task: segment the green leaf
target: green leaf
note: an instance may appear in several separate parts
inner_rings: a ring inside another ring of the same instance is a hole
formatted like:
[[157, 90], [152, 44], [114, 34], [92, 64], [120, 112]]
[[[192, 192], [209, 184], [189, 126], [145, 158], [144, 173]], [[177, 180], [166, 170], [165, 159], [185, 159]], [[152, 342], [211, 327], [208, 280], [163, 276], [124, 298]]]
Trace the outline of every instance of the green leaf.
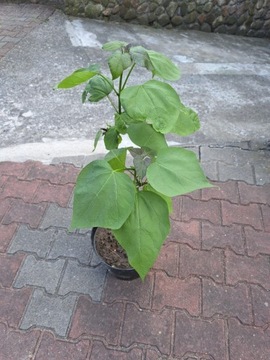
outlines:
[[147, 50], [148, 55], [151, 61], [151, 63], [153, 70], [151, 70], [153, 74], [158, 76], [166, 80], [172, 81], [177, 80], [180, 78], [180, 71], [179, 69], [169, 58], [162, 54], [151, 50]]
[[96, 148], [99, 141], [103, 135], [103, 131], [100, 129], [96, 134], [94, 142], [94, 147], [93, 151], [95, 151]]
[[115, 116], [115, 127], [117, 131], [121, 134], [126, 134], [127, 132], [127, 128], [125, 120], [126, 120], [127, 116], [125, 113], [121, 113], [121, 114], [116, 113]]
[[144, 279], [149, 270], [153, 265], [168, 234], [170, 229], [170, 224], [167, 204], [161, 197], [154, 193], [149, 191], [137, 192], [135, 201], [135, 205], [130, 215], [127, 220], [120, 229], [112, 231], [122, 247], [126, 250], [130, 264], [139, 274], [142, 280]]
[[114, 170], [120, 170], [124, 171], [125, 167], [126, 157], [127, 152], [127, 148], [122, 148], [118, 149], [114, 149], [110, 151], [110, 152], [106, 154], [105, 159], [110, 165]]
[[117, 149], [119, 144], [120, 143], [122, 139], [115, 127], [110, 127], [106, 132], [104, 136], [104, 140], [105, 146], [107, 150]]
[[93, 70], [89, 70], [89, 68], [83, 68], [75, 71], [70, 75], [61, 81], [57, 86], [57, 88], [71, 88], [81, 84], [85, 82], [99, 73], [97, 69], [96, 71], [94, 67]]
[[126, 42], [120, 41], [110, 41], [112, 42], [105, 43], [102, 47], [103, 50], [108, 51], [113, 51], [118, 50], [126, 46], [127, 44]]
[[182, 136], [187, 136], [192, 134], [198, 130], [200, 129], [200, 122], [197, 113], [193, 110], [183, 105], [179, 109], [179, 114], [178, 118], [176, 122], [171, 130], [172, 133], [175, 133]]
[[213, 187], [207, 180], [194, 153], [188, 150], [176, 147], [171, 147], [169, 148], [160, 150], [157, 155], [156, 161], [149, 166], [147, 170], [147, 177], [150, 184], [155, 190], [170, 197], [180, 195], [191, 192], [195, 190], [209, 187]]
[[182, 106], [178, 95], [174, 89], [170, 85], [160, 81], [155, 80], [151, 80], [141, 85], [129, 87], [125, 88], [121, 93], [120, 97], [122, 106], [130, 117], [137, 120], [144, 121], [153, 124], [157, 131], [164, 133], [168, 133], [178, 119], [179, 113], [178, 108]]
[[135, 187], [132, 181], [127, 174], [114, 171], [106, 160], [95, 160], [86, 166], [80, 173], [77, 179], [74, 195], [73, 214], [71, 228], [82, 228], [101, 227], [113, 229], [117, 229], [121, 227], [126, 220], [133, 209], [135, 198]]
[[109, 95], [112, 91], [114, 87], [112, 80], [104, 76], [98, 75], [97, 75], [91, 79], [90, 80], [85, 89], [85, 90], [89, 95], [88, 100], [91, 102], [97, 102]]
[[140, 66], [144, 67], [152, 72], [154, 69], [152, 65], [151, 60], [146, 49], [141, 46], [134, 46], [130, 48], [130, 54], [133, 61]]
[[160, 193], [161, 192], [156, 191], [150, 184], [146, 184], [143, 189], [145, 191], [151, 191], [159, 195], [160, 196], [166, 201], [168, 208], [169, 213], [172, 213], [173, 209], [173, 205], [172, 198]]
[[124, 52], [123, 54], [120, 50], [118, 50], [112, 54], [108, 61], [109, 66], [112, 76], [113, 80], [117, 78], [122, 75], [123, 71], [127, 69], [132, 63], [131, 57], [130, 57], [129, 53]]
[[146, 147], [151, 149], [157, 151], [168, 146], [165, 138], [163, 134], [160, 133], [155, 131], [152, 126], [143, 122], [142, 123], [138, 123], [129, 125], [127, 132], [132, 142], [137, 145], [141, 147]]

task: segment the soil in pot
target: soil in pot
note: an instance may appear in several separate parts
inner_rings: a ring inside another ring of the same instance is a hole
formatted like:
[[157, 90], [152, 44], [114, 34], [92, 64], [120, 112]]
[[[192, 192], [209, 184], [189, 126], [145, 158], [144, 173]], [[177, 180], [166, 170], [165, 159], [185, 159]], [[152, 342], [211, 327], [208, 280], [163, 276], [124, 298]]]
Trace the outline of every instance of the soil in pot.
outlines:
[[118, 243], [110, 230], [102, 228], [97, 228], [95, 234], [95, 241], [96, 249], [98, 253], [104, 260], [110, 266], [122, 269], [130, 269], [131, 267], [129, 263], [128, 264], [128, 259], [127, 255], [125, 251]]

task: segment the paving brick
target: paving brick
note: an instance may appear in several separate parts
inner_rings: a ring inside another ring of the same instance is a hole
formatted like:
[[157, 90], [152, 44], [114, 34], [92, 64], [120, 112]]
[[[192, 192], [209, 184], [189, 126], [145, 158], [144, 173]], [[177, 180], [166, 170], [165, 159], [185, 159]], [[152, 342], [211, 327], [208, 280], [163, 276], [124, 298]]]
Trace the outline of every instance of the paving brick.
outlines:
[[88, 295], [92, 298], [93, 301], [100, 301], [102, 294], [104, 286], [106, 275], [106, 269], [101, 267], [96, 268], [92, 268], [84, 266], [80, 266], [77, 262], [73, 261], [69, 261], [62, 280], [59, 291], [59, 295], [65, 295], [71, 292], [75, 292]]
[[255, 321], [255, 325], [258, 326], [265, 326], [265, 325], [270, 323], [270, 291], [266, 291], [260, 287], [258, 286], [253, 286], [251, 287], [252, 291], [252, 298], [254, 314]]
[[198, 219], [207, 220], [215, 224], [220, 224], [221, 222], [220, 211], [220, 202], [217, 200], [201, 201], [193, 200], [187, 197], [183, 197], [183, 204], [181, 213], [182, 215], [182, 220], [187, 221], [191, 220], [192, 219]]
[[37, 254], [40, 258], [44, 258], [49, 252], [51, 244], [56, 237], [57, 237], [58, 231], [57, 229], [51, 229], [44, 231], [33, 230], [24, 225], [21, 225], [18, 230], [12, 241], [8, 250], [8, 253], [15, 253], [19, 251], [30, 252]]
[[226, 267], [226, 277], [227, 283], [233, 285], [238, 283], [236, 282], [246, 281], [250, 283], [258, 284], [262, 285], [265, 289], [270, 290], [269, 275], [270, 277], [270, 266], [269, 259], [265, 256], [260, 255], [256, 257], [249, 257], [245, 256], [237, 255], [230, 251], [226, 251], [225, 261]]
[[179, 251], [179, 245], [174, 243], [168, 243], [162, 247], [158, 257], [153, 267], [155, 269], [163, 270], [168, 274], [172, 276], [177, 276], [178, 272]]
[[2, 256], [0, 253], [0, 286], [3, 287], [10, 287], [12, 284], [19, 268], [24, 258], [24, 255], [20, 254], [12, 255], [7, 255], [3, 254]]
[[266, 158], [265, 160], [266, 160], [265, 162], [257, 163], [254, 164], [254, 169], [256, 181], [256, 184], [259, 185], [269, 184], [269, 172], [270, 174], [269, 167], [269, 159]]
[[0, 173], [0, 197], [2, 192], [3, 192], [4, 186], [6, 183], [9, 177], [10, 176], [1, 175]]
[[252, 314], [252, 310], [251, 301], [248, 288], [245, 284], [239, 284], [234, 287], [219, 285], [212, 281], [207, 279], [203, 279], [203, 317], [211, 317], [214, 315], [218, 314], [225, 317], [236, 317], [243, 323], [248, 324], [252, 324], [253, 319]]
[[252, 256], [256, 256], [258, 254], [265, 254], [270, 255], [270, 233], [259, 231], [257, 231], [250, 227], [245, 227], [245, 232], [247, 247], [248, 255]]
[[240, 324], [237, 320], [231, 319], [229, 321], [229, 333], [230, 355], [230, 360], [237, 360], [241, 359], [250, 360], [258, 359], [263, 360], [269, 360], [270, 356], [269, 335], [262, 329], [249, 326], [244, 326]]
[[149, 309], [151, 305], [151, 300], [154, 283], [154, 274], [150, 272], [147, 276], [143, 282], [139, 279], [134, 280], [130, 281], [123, 281], [118, 279], [113, 276], [108, 274], [106, 283], [104, 291], [104, 301], [108, 303], [112, 303], [115, 301], [120, 301], [127, 300], [125, 301], [135, 302], [142, 308]]
[[219, 180], [218, 171], [218, 163], [215, 161], [209, 161], [201, 160], [201, 165], [207, 178], [211, 179], [209, 180], [217, 181]]
[[59, 184], [61, 180], [62, 174], [60, 170], [61, 166], [45, 165], [40, 162], [32, 162], [32, 166], [30, 167], [28, 172], [26, 176], [25, 177], [26, 180], [35, 180], [33, 179], [47, 180], [51, 182], [53, 184]]
[[189, 359], [188, 357], [184, 357], [188, 353], [191, 359], [208, 359], [207, 354], [211, 359], [218, 360], [228, 360], [226, 352], [226, 334], [223, 320], [218, 319], [210, 321], [192, 318], [185, 314], [177, 311], [176, 316], [173, 355], [178, 356], [182, 359]]
[[55, 229], [54, 243], [53, 243], [50, 251], [47, 257], [49, 259], [55, 259], [61, 256], [77, 259], [80, 263], [85, 264], [89, 264], [92, 253], [92, 247], [90, 235], [88, 236], [72, 233], [68, 233], [64, 230]]
[[86, 296], [80, 296], [77, 303], [75, 314], [74, 314], [69, 335], [70, 338], [75, 339], [82, 335], [89, 336], [93, 335], [103, 337], [108, 343], [116, 346], [119, 338], [120, 327], [123, 316], [123, 312], [124, 308], [123, 304], [115, 303], [111, 305], [107, 305], [102, 303], [94, 303]]
[[13, 197], [22, 199], [25, 202], [31, 202], [39, 185], [40, 185], [40, 181], [38, 180], [29, 181], [19, 180], [15, 177], [14, 176], [10, 176], [7, 182], [4, 187], [3, 192], [4, 193], [0, 194], [0, 199], [2, 198]]
[[59, 297], [46, 295], [41, 289], [36, 289], [33, 294], [30, 301], [21, 323], [20, 328], [26, 330], [33, 326], [34, 327], [43, 327], [53, 329], [57, 335], [62, 336], [66, 336], [69, 326], [71, 318], [76, 301], [76, 295], [69, 295], [65, 297]]
[[183, 198], [182, 196], [178, 196], [174, 198], [173, 199], [173, 210], [171, 214], [170, 213], [170, 218], [174, 220], [181, 220], [181, 212], [183, 200]]
[[28, 161], [23, 163], [7, 161], [5, 162], [0, 162], [0, 172], [1, 174], [12, 175], [17, 177], [24, 178], [28, 172], [30, 167], [32, 166], [32, 162]]
[[55, 360], [59, 359], [72, 360], [85, 360], [89, 351], [90, 345], [90, 341], [86, 339], [85, 340], [81, 340], [77, 342], [70, 342], [57, 339], [51, 334], [47, 332], [43, 332], [41, 340], [35, 359], [38, 360]]
[[6, 225], [1, 225], [0, 223], [0, 253], [2, 252], [6, 252], [7, 249], [11, 240], [15, 233], [17, 228], [17, 224], [13, 223], [12, 224]]
[[192, 249], [189, 247], [182, 244], [180, 252], [180, 277], [187, 277], [191, 275], [207, 277], [211, 277], [214, 281], [224, 283], [224, 255], [222, 250], [216, 249], [211, 250], [213, 251], [197, 250]]
[[263, 205], [265, 206], [261, 206], [262, 210], [263, 218], [264, 227], [265, 231], [270, 232], [270, 206], [268, 205]]
[[32, 356], [34, 352], [40, 336], [40, 332], [35, 330], [27, 332], [16, 331], [12, 331], [7, 328], [5, 324], [0, 324], [0, 358], [3, 360], [29, 360], [34, 358]]
[[222, 207], [221, 205], [222, 211], [223, 225], [241, 224], [245, 225], [249, 225], [253, 227], [258, 230], [262, 230], [262, 220], [260, 208], [258, 204], [240, 205], [232, 204], [226, 201], [222, 201]]
[[120, 350], [118, 349], [109, 349], [104, 346], [102, 342], [95, 341], [93, 345], [92, 351], [91, 353], [90, 360], [103, 360], [107, 359], [112, 360], [143, 360], [143, 355], [142, 350], [137, 348], [131, 349], [125, 349], [121, 348]]
[[0, 201], [0, 221], [2, 220], [4, 216], [9, 210], [11, 206], [12, 202], [12, 200], [10, 199], [5, 199]]
[[37, 192], [36, 193], [33, 201], [34, 203], [45, 202], [51, 202], [56, 203], [60, 206], [65, 207], [67, 206], [73, 190], [73, 184], [59, 185], [55, 185], [51, 184], [48, 182], [42, 182], [39, 187]]
[[62, 259], [54, 261], [50, 261], [38, 260], [33, 256], [29, 255], [25, 260], [22, 266], [13, 287], [20, 288], [27, 285], [44, 287], [48, 293], [52, 294], [55, 292], [64, 266], [65, 260]]
[[153, 299], [153, 308], [159, 310], [165, 307], [171, 307], [183, 309], [187, 310], [191, 315], [198, 316], [201, 310], [200, 308], [201, 298], [201, 281], [197, 278], [191, 278], [183, 280], [181, 279], [170, 277], [163, 273], [157, 273], [156, 275], [154, 292]]
[[231, 202], [232, 203], [238, 203], [239, 201], [239, 197], [237, 185], [237, 182], [233, 181], [228, 181], [226, 182], [213, 182], [211, 183], [215, 186], [212, 188], [202, 189], [202, 200], [206, 200], [207, 201], [213, 199], [227, 200]]
[[172, 312], [168, 310], [164, 310], [160, 313], [156, 312], [151, 312], [147, 310], [140, 310], [133, 304], [127, 304], [122, 334], [121, 345], [128, 347], [135, 343], [139, 343], [156, 346], [162, 354], [170, 354], [170, 341], [172, 332], [173, 316]]
[[249, 185], [243, 182], [239, 182], [238, 185], [240, 196], [240, 200], [242, 204], [256, 203], [265, 204], [269, 204], [270, 202], [270, 184], [265, 185], [263, 186], [259, 186]]
[[29, 224], [32, 228], [37, 228], [44, 214], [46, 209], [46, 205], [45, 203], [41, 204], [32, 204], [26, 203], [19, 199], [18, 200], [14, 199], [13, 199], [11, 207], [2, 220], [2, 223], [7, 225], [13, 223], [11, 222], [16, 222]]
[[201, 232], [200, 228], [201, 226], [199, 221], [193, 220], [189, 222], [187, 222], [171, 220], [171, 231], [168, 238], [169, 241], [176, 241], [180, 243], [185, 243], [189, 245], [194, 248], [200, 248], [201, 244]]
[[245, 254], [245, 243], [243, 235], [241, 226], [239, 225], [224, 226], [216, 225], [206, 222], [202, 222], [202, 248], [206, 250], [210, 250], [215, 247], [224, 249], [227, 247], [231, 248], [233, 251], [239, 254]]
[[0, 289], [0, 322], [5, 322], [11, 327], [17, 328], [23, 315], [31, 294], [31, 290], [29, 288], [25, 289], [16, 290], [6, 289]]
[[51, 226], [59, 227], [60, 228], [64, 228], [68, 229], [70, 227], [72, 215], [72, 209], [68, 208], [62, 208], [55, 204], [50, 204], [47, 209], [44, 217], [40, 225], [40, 228], [43, 229], [49, 228]]

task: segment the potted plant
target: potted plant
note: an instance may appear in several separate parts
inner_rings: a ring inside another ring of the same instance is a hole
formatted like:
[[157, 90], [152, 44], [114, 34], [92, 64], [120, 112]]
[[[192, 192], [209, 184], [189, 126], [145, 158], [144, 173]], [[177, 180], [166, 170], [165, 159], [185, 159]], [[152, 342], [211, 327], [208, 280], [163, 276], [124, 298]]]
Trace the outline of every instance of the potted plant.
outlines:
[[[82, 169], [77, 178], [74, 194], [72, 228], [100, 228], [109, 229], [117, 241], [126, 252], [129, 263], [143, 280], [153, 265], [170, 230], [170, 220], [169, 215], [172, 210], [172, 198], [195, 190], [212, 186], [207, 180], [194, 153], [181, 147], [169, 146], [165, 135], [171, 133], [183, 136], [190, 135], [199, 129], [200, 125], [196, 112], [182, 104], [178, 94], [168, 82], [180, 79], [180, 71], [165, 55], [139, 46], [120, 41], [113, 41], [103, 45], [103, 50], [108, 52], [109, 76], [101, 72], [99, 65], [93, 64], [86, 68], [78, 69], [59, 83], [56, 88], [70, 88], [87, 82], [82, 94], [82, 101], [93, 103], [106, 99], [115, 112], [113, 121], [104, 125], [97, 133], [94, 144], [103, 139], [107, 152], [103, 159], [92, 161]], [[153, 77], [140, 84], [129, 86], [131, 75], [142, 67], [147, 69]], [[121, 147], [122, 136], [128, 136], [133, 146]]]

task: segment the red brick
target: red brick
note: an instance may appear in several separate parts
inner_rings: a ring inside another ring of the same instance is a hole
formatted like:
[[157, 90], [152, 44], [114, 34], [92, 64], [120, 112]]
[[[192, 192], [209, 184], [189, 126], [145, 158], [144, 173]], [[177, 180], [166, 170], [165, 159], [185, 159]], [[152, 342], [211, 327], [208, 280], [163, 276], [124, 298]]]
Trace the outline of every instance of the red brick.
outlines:
[[15, 199], [12, 201], [12, 205], [10, 209], [6, 214], [2, 220], [2, 223], [7, 225], [13, 223], [11, 222], [16, 222], [29, 224], [32, 228], [37, 228], [45, 212], [46, 208], [46, 204], [33, 204], [25, 203], [21, 200], [20, 199], [16, 200]]
[[121, 346], [122, 345], [126, 347], [130, 346], [135, 343], [140, 343], [142, 344], [156, 346], [162, 354], [169, 354], [170, 350], [170, 342], [172, 331], [173, 320], [173, 316], [172, 312], [168, 310], [164, 310], [160, 313], [156, 312], [151, 312], [148, 310], [139, 310], [135, 305], [131, 304], [127, 304], [122, 334]]
[[6, 213], [7, 213], [11, 206], [12, 202], [12, 200], [10, 199], [3, 199], [5, 200], [0, 200], [0, 222]]
[[20, 180], [13, 176], [10, 176], [4, 188], [2, 193], [0, 195], [0, 199], [11, 197], [17, 198], [21, 198], [23, 201], [27, 202], [31, 202], [40, 183], [38, 180], [30, 181], [28, 181]]
[[7, 248], [8, 248], [9, 244], [15, 233], [17, 228], [17, 224], [13, 223], [12, 224], [6, 225], [4, 225], [0, 224], [0, 253], [2, 252], [6, 252]]
[[260, 255], [254, 258], [245, 256], [237, 255], [230, 251], [226, 251], [226, 255], [225, 259], [226, 267], [227, 283], [232, 285], [236, 284], [241, 281], [246, 281], [250, 283], [258, 284], [262, 285], [266, 289], [270, 289], [270, 284], [269, 280], [270, 276], [270, 266], [269, 259], [265, 256]]
[[55, 339], [53, 335], [47, 332], [42, 334], [41, 340], [36, 356], [37, 360], [61, 359], [70, 360], [86, 360], [90, 345], [90, 340], [83, 340], [76, 342], [67, 341]]
[[240, 225], [225, 226], [215, 225], [210, 223], [204, 222], [202, 224], [202, 248], [207, 250], [211, 250], [213, 248], [221, 248], [225, 249], [227, 247], [231, 248], [234, 251], [239, 254], [244, 254], [245, 250], [245, 245], [241, 227]]
[[120, 325], [122, 320], [123, 314], [123, 304], [115, 303], [111, 305], [93, 303], [88, 297], [84, 296], [80, 296], [73, 319], [69, 335], [70, 338], [77, 338], [82, 335], [86, 335], [87, 336], [91, 335], [100, 336], [104, 337], [109, 344], [116, 345], [119, 337]]
[[169, 277], [163, 273], [157, 273], [156, 276], [154, 293], [153, 298], [153, 308], [159, 310], [165, 307], [172, 307], [187, 310], [191, 315], [198, 316], [200, 313], [201, 291], [201, 285], [200, 280], [195, 278], [191, 278], [183, 280], [178, 278]]
[[19, 268], [24, 258], [24, 255], [20, 254], [10, 255], [1, 255], [0, 253], [0, 286], [5, 287], [10, 287], [12, 284]]
[[173, 211], [170, 215], [171, 219], [176, 220], [180, 220], [181, 214], [182, 205], [183, 201], [183, 197], [182, 196], [178, 196], [173, 199]]
[[14, 327], [18, 327], [18, 326], [23, 315], [31, 294], [31, 289], [27, 288], [16, 290], [4, 289], [0, 289], [0, 322], [7, 322], [9, 326]]
[[168, 243], [162, 247], [159, 255], [153, 267], [155, 269], [163, 270], [168, 274], [172, 276], [177, 276], [178, 274], [179, 249], [179, 245], [174, 243]]
[[265, 326], [265, 325], [270, 323], [270, 291], [266, 291], [261, 288], [258, 286], [252, 286], [252, 298], [254, 314], [255, 321], [255, 325], [258, 326]]
[[255, 203], [266, 204], [270, 204], [270, 184], [268, 184], [261, 186], [249, 185], [243, 182], [239, 182], [238, 184], [240, 196], [240, 202], [243, 204]]
[[181, 312], [176, 312], [175, 334], [173, 351], [173, 355], [177, 356], [181, 359], [204, 359], [208, 359], [223, 360], [227, 360], [226, 351], [226, 335], [223, 320], [218, 319], [216, 320], [210, 321], [192, 318]]
[[202, 190], [202, 200], [218, 199], [223, 200], [227, 200], [233, 203], [238, 203], [239, 201], [239, 197], [237, 185], [237, 182], [233, 181], [228, 181], [226, 182], [213, 182], [211, 183], [215, 186], [213, 188], [209, 188], [205, 189]]
[[224, 268], [223, 264], [224, 260], [224, 255], [222, 250], [216, 249], [211, 250], [213, 251], [197, 250], [193, 250], [187, 246], [183, 245], [180, 252], [180, 277], [187, 277], [191, 275], [207, 277], [211, 277], [214, 281], [219, 282], [224, 282]]
[[[166, 358], [162, 356], [162, 355], [158, 350], [154, 349], [147, 349], [146, 354], [145, 360], [166, 360], [164, 359], [172, 360], [178, 360], [179, 358], [177, 359], [173, 357], [170, 356], [168, 359], [166, 356]], [[198, 359], [192, 358], [186, 358], [186, 357], [180, 360], [196, 360]], [[207, 360], [209, 359], [204, 359]]]
[[29, 170], [30, 165], [31, 167], [32, 162], [28, 161], [23, 163], [14, 162], [10, 162], [9, 161], [5, 162], [0, 162], [0, 174], [11, 175], [23, 178], [28, 172]]
[[222, 211], [223, 225], [241, 224], [245, 225], [249, 225], [255, 228], [255, 229], [262, 230], [262, 220], [260, 208], [258, 204], [240, 205], [232, 204], [226, 201], [222, 201]]
[[34, 203], [45, 202], [50, 202], [57, 203], [59, 206], [66, 207], [68, 203], [72, 193], [73, 189], [74, 186], [72, 184], [62, 185], [53, 185], [48, 182], [42, 182], [38, 189], [38, 190], [34, 198]]
[[95, 341], [93, 347], [91, 354], [90, 360], [107, 360], [105, 359], [112, 360], [142, 360], [142, 350], [137, 348], [131, 349], [125, 349], [121, 348], [120, 350], [118, 349], [108, 349], [100, 342]]
[[9, 177], [4, 175], [1, 175], [0, 178], [0, 195], [1, 197], [1, 193], [3, 192], [4, 185]]
[[0, 324], [0, 360], [29, 360], [33, 358], [32, 355], [33, 355], [40, 336], [40, 331], [36, 331], [36, 330], [24, 332], [15, 331], [11, 331], [7, 328], [5, 324]]
[[61, 167], [61, 179], [60, 183], [63, 184], [71, 183], [75, 183], [79, 173], [81, 169], [69, 164], [62, 164]]
[[258, 254], [265, 254], [270, 255], [270, 233], [263, 232], [259, 231], [257, 231], [249, 227], [246, 227], [245, 230], [246, 241], [247, 245], [248, 255], [252, 256], [256, 256]]
[[243, 323], [247, 324], [251, 324], [253, 320], [252, 315], [252, 311], [251, 300], [249, 296], [249, 292], [248, 287], [244, 284], [239, 284], [234, 287], [219, 285], [212, 281], [204, 278], [203, 283], [203, 316], [209, 318], [216, 314], [227, 317], [236, 317]]
[[263, 219], [264, 227], [265, 231], [270, 232], [270, 206], [268, 205], [266, 205], [261, 207], [262, 209]]
[[221, 223], [220, 210], [220, 204], [219, 200], [200, 201], [189, 199], [191, 198], [185, 197], [183, 199], [183, 204], [181, 213], [182, 215], [181, 219], [185, 221], [188, 221], [192, 219], [207, 220], [215, 224], [219, 224]]
[[229, 319], [229, 333], [230, 355], [230, 360], [241, 360], [239, 359], [248, 360], [269, 360], [270, 358], [269, 333], [268, 335], [263, 329], [247, 326], [241, 325], [238, 321], [234, 319]]
[[171, 220], [171, 232], [169, 235], [168, 240], [171, 241], [175, 241], [181, 243], [185, 243], [189, 245], [194, 248], [200, 248], [201, 242], [200, 236], [201, 238], [200, 222], [195, 220], [188, 222], [179, 221]]
[[150, 308], [151, 303], [151, 299], [154, 283], [154, 274], [149, 273], [143, 282], [139, 279], [131, 281], [122, 281], [118, 279], [113, 276], [108, 276], [106, 285], [104, 291], [105, 294], [104, 301], [108, 303], [112, 303], [115, 301], [120, 301], [124, 300], [129, 301], [136, 301], [138, 305], [142, 308]]
[[45, 165], [40, 162], [33, 162], [31, 168], [30, 168], [26, 177], [27, 180], [35, 180], [33, 179], [47, 180], [51, 182], [52, 183], [59, 184], [62, 176], [61, 170], [60, 166], [49, 165]]

